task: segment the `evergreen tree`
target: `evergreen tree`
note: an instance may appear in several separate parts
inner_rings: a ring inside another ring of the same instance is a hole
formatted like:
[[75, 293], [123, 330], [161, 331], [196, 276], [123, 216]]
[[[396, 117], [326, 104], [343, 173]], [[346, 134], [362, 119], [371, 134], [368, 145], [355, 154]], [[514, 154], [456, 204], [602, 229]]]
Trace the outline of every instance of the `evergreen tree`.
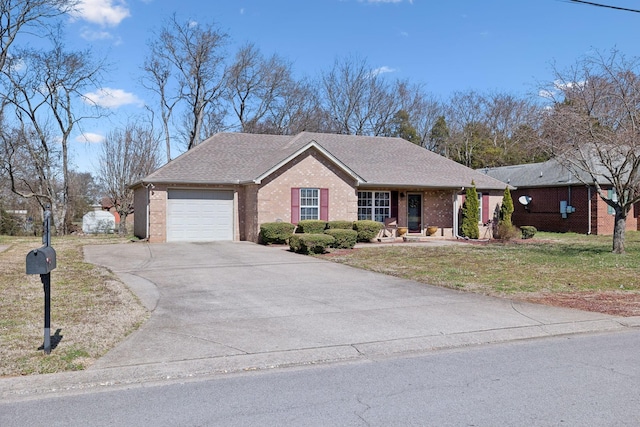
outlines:
[[504, 191], [503, 200], [500, 210], [499, 226], [500, 225], [507, 227], [512, 227], [512, 219], [511, 219], [514, 208], [513, 201], [509, 190], [507, 186]]
[[403, 110], [399, 110], [394, 116], [392, 122], [392, 130], [390, 136], [402, 138], [415, 144], [420, 144], [420, 138], [417, 131], [413, 125], [411, 124], [409, 115], [407, 111]]
[[444, 116], [439, 116], [437, 120], [431, 130], [429, 138], [430, 145], [429, 149], [433, 151], [446, 157], [448, 157], [447, 143], [450, 135], [449, 129]]
[[472, 186], [466, 189], [466, 195], [462, 210], [462, 221], [461, 234], [465, 237], [472, 239], [479, 239], [479, 228], [478, 224], [480, 219], [479, 216], [479, 205], [478, 194], [474, 183], [472, 180]]

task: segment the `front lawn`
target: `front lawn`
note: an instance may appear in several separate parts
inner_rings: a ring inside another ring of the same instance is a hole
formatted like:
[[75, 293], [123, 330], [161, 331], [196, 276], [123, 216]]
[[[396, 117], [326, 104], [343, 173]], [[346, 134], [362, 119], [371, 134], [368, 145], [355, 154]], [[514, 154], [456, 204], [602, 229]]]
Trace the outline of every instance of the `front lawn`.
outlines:
[[448, 246], [437, 246], [428, 242], [418, 245], [407, 244], [365, 247], [347, 251], [333, 252], [322, 257], [356, 267], [413, 280], [428, 284], [498, 296], [572, 307], [627, 316], [640, 314], [640, 232], [626, 232], [626, 255], [611, 254], [612, 236], [591, 236], [568, 233], [564, 234], [538, 232], [533, 239], [506, 243], [492, 242], [486, 243], [474, 242]]
[[87, 244], [100, 244], [121, 243], [127, 240], [112, 236], [69, 236], [61, 238], [52, 237], [52, 245], [56, 251], [57, 267], [51, 274], [51, 336], [52, 351], [50, 355], [44, 355], [42, 350], [37, 349], [43, 345], [44, 307], [44, 295], [40, 275], [25, 275], [25, 261], [28, 251], [42, 246], [41, 237], [0, 237], [0, 245], [10, 247], [0, 254], [0, 376], [45, 373], [84, 369], [133, 331], [148, 317], [148, 313], [129, 289], [107, 270], [84, 262], [83, 246]]

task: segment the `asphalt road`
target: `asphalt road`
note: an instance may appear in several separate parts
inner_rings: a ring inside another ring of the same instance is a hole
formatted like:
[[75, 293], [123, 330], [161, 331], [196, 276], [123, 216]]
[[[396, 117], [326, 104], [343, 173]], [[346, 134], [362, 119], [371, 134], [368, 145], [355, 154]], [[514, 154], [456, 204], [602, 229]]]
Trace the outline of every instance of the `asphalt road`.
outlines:
[[640, 426], [640, 333], [637, 329], [599, 334], [566, 336], [439, 351], [412, 357], [381, 358], [347, 363], [220, 376], [188, 381], [155, 383], [59, 397], [15, 399], [0, 404], [0, 425], [5, 426], [258, 426], [411, 426]]

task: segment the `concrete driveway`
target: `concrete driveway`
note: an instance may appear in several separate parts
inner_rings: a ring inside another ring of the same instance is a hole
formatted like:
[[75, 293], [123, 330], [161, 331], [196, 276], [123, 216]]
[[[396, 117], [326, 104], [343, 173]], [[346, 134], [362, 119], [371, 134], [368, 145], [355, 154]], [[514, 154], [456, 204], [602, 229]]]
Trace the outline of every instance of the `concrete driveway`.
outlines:
[[602, 314], [523, 303], [454, 291], [360, 270], [334, 263], [288, 252], [280, 247], [267, 247], [246, 242], [220, 243], [131, 244], [85, 247], [86, 261], [110, 268], [133, 289], [153, 312], [149, 321], [96, 363], [90, 370], [123, 369], [130, 375], [165, 376], [179, 377], [210, 373], [249, 370], [334, 361], [345, 361], [402, 353], [570, 333], [619, 329], [628, 326], [625, 320]]

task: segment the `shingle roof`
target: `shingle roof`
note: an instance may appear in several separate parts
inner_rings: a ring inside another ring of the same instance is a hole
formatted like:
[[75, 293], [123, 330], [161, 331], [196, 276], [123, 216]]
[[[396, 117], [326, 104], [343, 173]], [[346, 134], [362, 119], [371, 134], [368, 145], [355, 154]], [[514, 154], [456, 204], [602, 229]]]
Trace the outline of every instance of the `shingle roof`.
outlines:
[[[479, 171], [518, 188], [523, 187], [548, 187], [574, 185], [584, 185], [584, 182], [589, 182], [593, 180], [583, 170], [579, 175], [571, 171], [554, 159], [551, 159], [546, 162], [516, 165], [484, 169], [479, 169]], [[604, 178], [600, 184], [605, 184], [608, 182]]]
[[294, 136], [230, 133], [216, 134], [146, 177], [143, 182], [222, 184], [232, 184], [253, 182], [265, 177], [278, 165], [289, 160], [299, 152], [316, 147], [356, 179], [360, 186], [382, 186], [436, 188], [453, 188], [469, 186], [473, 180], [479, 189], [504, 189], [506, 184], [486, 174], [471, 169], [400, 138], [359, 136], [303, 132]]

